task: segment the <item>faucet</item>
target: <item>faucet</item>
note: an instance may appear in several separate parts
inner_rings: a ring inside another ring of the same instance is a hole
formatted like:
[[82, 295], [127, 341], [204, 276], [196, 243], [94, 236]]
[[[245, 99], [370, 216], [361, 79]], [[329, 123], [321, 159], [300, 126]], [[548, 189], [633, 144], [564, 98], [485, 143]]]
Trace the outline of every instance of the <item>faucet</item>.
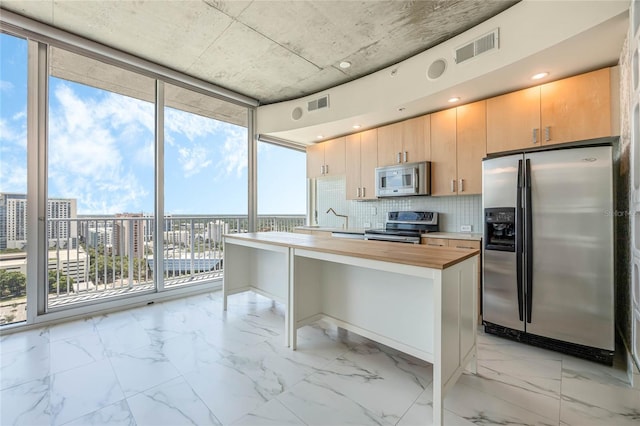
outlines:
[[348, 229], [348, 216], [346, 215], [337, 214], [333, 208], [329, 208], [326, 212], [327, 214], [331, 212], [332, 213], [336, 216], [345, 218], [345, 220], [344, 229]]

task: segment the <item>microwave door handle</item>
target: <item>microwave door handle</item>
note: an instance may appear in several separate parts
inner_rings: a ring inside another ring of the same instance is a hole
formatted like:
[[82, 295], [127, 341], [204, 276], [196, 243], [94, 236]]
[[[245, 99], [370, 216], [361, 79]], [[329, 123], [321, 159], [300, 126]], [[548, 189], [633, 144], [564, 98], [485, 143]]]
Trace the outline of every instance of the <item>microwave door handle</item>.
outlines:
[[417, 186], [419, 186], [418, 175], [418, 169], [419, 168], [415, 167], [413, 168], [412, 169], [412, 178], [413, 188], [413, 192], [417, 194], [418, 193], [420, 188]]

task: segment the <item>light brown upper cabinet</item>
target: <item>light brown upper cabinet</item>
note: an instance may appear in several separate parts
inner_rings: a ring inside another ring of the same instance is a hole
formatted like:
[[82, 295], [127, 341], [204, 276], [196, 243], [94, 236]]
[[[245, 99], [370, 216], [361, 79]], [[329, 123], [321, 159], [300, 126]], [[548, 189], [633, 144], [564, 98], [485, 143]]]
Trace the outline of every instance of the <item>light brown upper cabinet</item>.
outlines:
[[456, 156], [456, 109], [452, 108], [431, 114], [431, 195], [435, 196], [448, 195], [456, 195], [456, 169], [457, 165]]
[[402, 162], [407, 162], [411, 163], [415, 162], [426, 161], [430, 159], [430, 115], [424, 115], [403, 121], [403, 148], [401, 152]]
[[540, 89], [541, 107], [541, 137], [543, 145], [554, 144], [610, 136], [612, 135], [611, 111], [611, 68], [607, 68], [542, 85]]
[[486, 101], [480, 101], [431, 114], [431, 163], [432, 173], [431, 192], [433, 196], [450, 195], [459, 195], [482, 194], [482, 160], [486, 155]]
[[383, 166], [404, 163], [409, 163], [429, 160], [430, 156], [430, 115], [424, 115], [407, 120], [378, 128], [378, 165]]
[[611, 81], [611, 68], [599, 70], [492, 98], [487, 100], [487, 152], [491, 153], [508, 151], [581, 140], [612, 136]]
[[338, 138], [308, 146], [306, 151], [307, 155], [307, 178], [316, 178], [326, 176], [337, 176], [345, 174], [345, 137]]
[[482, 160], [486, 155], [486, 102], [485, 100], [461, 106], [456, 108], [457, 117], [456, 122], [456, 127], [457, 131], [456, 135], [457, 177], [457, 193], [461, 195], [482, 193]]
[[540, 122], [540, 90], [538, 86], [487, 99], [486, 113], [487, 131], [487, 152], [491, 153], [509, 151], [540, 146], [539, 130]]
[[375, 168], [377, 167], [378, 157], [377, 145], [378, 141], [378, 129], [372, 129], [370, 130], [347, 136], [346, 139], [346, 191], [347, 199], [356, 200], [375, 199]]

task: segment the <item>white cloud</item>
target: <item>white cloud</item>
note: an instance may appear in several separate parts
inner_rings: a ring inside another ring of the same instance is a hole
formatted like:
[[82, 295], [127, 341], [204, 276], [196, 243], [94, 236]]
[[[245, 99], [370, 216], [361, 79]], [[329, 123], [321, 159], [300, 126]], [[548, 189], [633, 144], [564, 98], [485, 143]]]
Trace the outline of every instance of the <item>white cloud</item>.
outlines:
[[191, 141], [204, 137], [210, 136], [216, 133], [224, 123], [210, 118], [187, 112], [170, 108], [166, 108], [165, 113], [165, 139], [167, 134], [176, 133], [186, 137]]
[[[11, 167], [0, 167], [0, 192], [6, 192], [27, 193], [27, 170], [25, 161], [7, 161], [3, 158], [3, 163], [11, 164]], [[18, 160], [13, 158], [10, 160]]]
[[23, 110], [13, 115], [11, 118], [14, 121], [22, 120], [24, 119], [26, 123], [26, 119], [27, 115], [26, 110]]
[[[153, 105], [109, 93], [104, 96], [81, 97], [67, 84], [61, 82], [54, 85], [53, 96], [56, 102], [51, 102], [49, 133], [49, 178], [51, 195], [78, 199], [78, 211], [84, 214], [104, 214], [143, 209], [141, 202], [152, 188], [144, 188], [132, 169], [143, 165], [129, 159], [136, 155], [136, 151], [153, 141], [153, 134], [149, 135], [149, 128], [153, 129]], [[152, 167], [147, 173], [153, 173]]]
[[207, 154], [207, 150], [202, 146], [196, 145], [191, 148], [185, 147], [179, 148], [178, 152], [179, 156], [178, 161], [180, 164], [184, 173], [185, 177], [190, 177], [201, 172], [210, 165], [212, 161]]
[[155, 157], [155, 142], [152, 140], [146, 142], [143, 146], [138, 148], [135, 152], [134, 158], [138, 164], [143, 165], [149, 167], [154, 167]]
[[246, 129], [237, 126], [225, 125], [225, 131], [226, 135], [222, 149], [222, 159], [218, 162], [218, 166], [225, 171], [228, 176], [235, 174], [237, 177], [241, 177], [243, 170], [247, 169], [247, 158], [248, 154], [247, 149], [247, 133]]
[[0, 117], [0, 139], [3, 143], [17, 146], [22, 150], [26, 149], [27, 141], [26, 116], [26, 111], [15, 114], [10, 120]]
[[165, 141], [168, 145], [177, 149], [178, 155], [178, 161], [182, 168], [185, 177], [196, 175], [212, 164], [216, 157], [220, 158], [216, 165], [219, 171], [218, 178], [235, 175], [240, 176], [247, 167], [247, 132], [244, 128], [195, 114], [175, 109], [167, 108], [165, 115]]
[[14, 88], [14, 84], [10, 81], [2, 80], [0, 80], [0, 91], [6, 91], [6, 92], [10, 91]]
[[0, 118], [0, 140], [9, 142], [15, 140], [17, 133], [15, 127], [10, 124], [7, 120]]

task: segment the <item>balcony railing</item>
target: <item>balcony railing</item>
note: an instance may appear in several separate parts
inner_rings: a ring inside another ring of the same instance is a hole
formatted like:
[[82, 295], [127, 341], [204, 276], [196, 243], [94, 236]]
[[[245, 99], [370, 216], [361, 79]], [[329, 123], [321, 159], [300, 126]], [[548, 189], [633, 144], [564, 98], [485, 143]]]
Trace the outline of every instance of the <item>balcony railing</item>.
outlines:
[[[211, 215], [203, 216], [169, 216], [164, 218], [160, 235], [163, 242], [163, 254], [155, 254], [156, 246], [154, 239], [155, 221], [152, 217], [128, 214], [113, 217], [86, 217], [75, 219], [50, 219], [48, 223], [49, 247], [49, 290], [48, 307], [55, 307], [135, 293], [156, 291], [155, 275], [162, 269], [162, 282], [165, 289], [207, 281], [214, 281], [222, 277], [224, 270], [224, 256], [222, 238], [223, 234], [247, 232], [248, 220], [246, 216]], [[259, 216], [257, 230], [262, 231], [291, 231], [305, 222], [305, 217], [298, 215], [281, 215], [277, 216]]]

